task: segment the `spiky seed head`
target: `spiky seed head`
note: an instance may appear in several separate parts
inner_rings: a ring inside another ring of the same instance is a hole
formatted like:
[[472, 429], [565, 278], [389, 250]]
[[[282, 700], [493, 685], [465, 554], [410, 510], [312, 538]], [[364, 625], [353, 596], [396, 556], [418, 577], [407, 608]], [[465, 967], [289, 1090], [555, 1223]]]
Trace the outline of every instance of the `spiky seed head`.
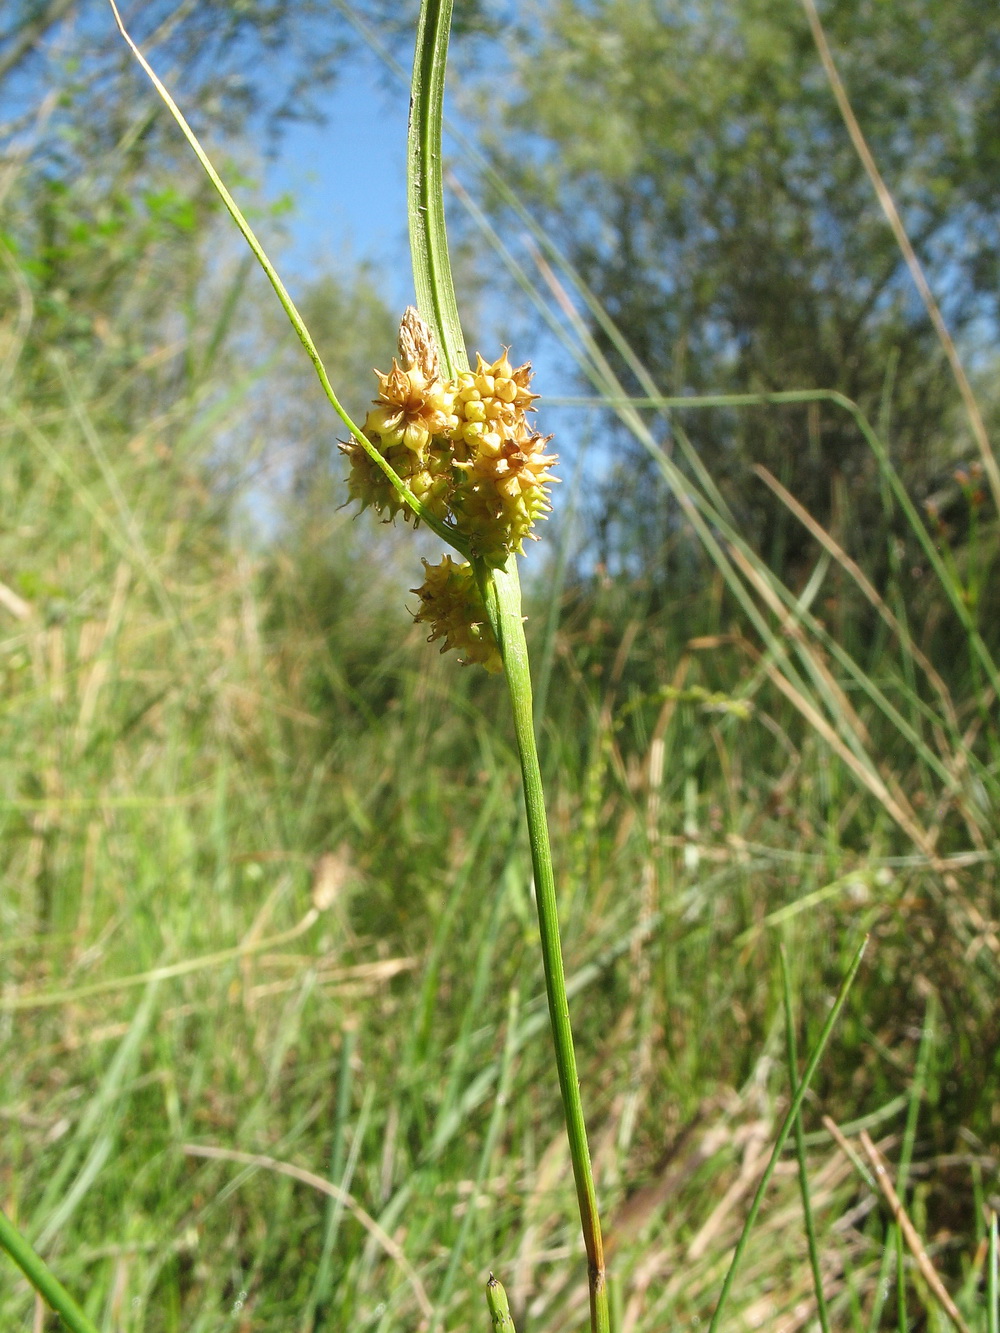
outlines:
[[456, 562], [446, 554], [438, 565], [432, 565], [424, 559], [425, 581], [420, 587], [412, 590], [421, 600], [422, 605], [415, 616], [416, 623], [428, 623], [432, 627], [427, 641], [443, 640], [441, 653], [455, 649], [463, 654], [463, 664], [479, 663], [492, 673], [502, 672], [502, 662], [495, 638], [489, 625], [471, 564]]
[[[532, 429], [528, 419], [538, 395], [530, 391], [531, 363], [513, 367], [506, 350], [491, 363], [478, 354], [475, 369], [463, 372], [453, 382], [440, 379], [440, 359], [432, 332], [412, 306], [404, 314], [399, 333], [399, 358], [386, 373], [376, 371], [380, 392], [366, 418], [364, 435], [411, 491], [437, 518], [453, 524], [474, 555], [500, 567], [512, 552], [521, 552], [534, 524], [550, 510], [549, 488], [555, 456], [544, 452], [550, 438]], [[432, 625], [431, 639], [444, 639], [443, 651], [455, 646], [464, 652], [466, 661], [479, 661], [496, 671], [501, 665], [470, 565], [457, 565], [447, 556], [440, 566], [428, 566], [425, 582], [417, 591], [423, 604], [416, 619]], [[351, 460], [350, 497], [391, 520], [400, 511], [408, 521], [413, 517], [383, 473], [356, 441], [340, 446]]]

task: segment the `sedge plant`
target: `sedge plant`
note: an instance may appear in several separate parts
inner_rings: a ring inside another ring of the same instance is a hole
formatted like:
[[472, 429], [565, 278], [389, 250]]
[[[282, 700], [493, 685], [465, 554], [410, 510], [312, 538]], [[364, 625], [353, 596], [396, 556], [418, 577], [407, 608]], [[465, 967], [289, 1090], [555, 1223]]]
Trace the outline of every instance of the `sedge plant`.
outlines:
[[517, 562], [535, 522], [547, 513], [554, 455], [545, 452], [549, 440], [532, 426], [531, 365], [514, 366], [505, 350], [489, 363], [480, 356], [473, 371], [462, 337], [445, 229], [440, 141], [452, 0], [423, 0], [413, 70], [408, 151], [408, 216], [417, 306], [406, 309], [399, 329], [399, 360], [378, 377], [378, 396], [362, 427], [350, 418], [335, 392], [308, 329], [266, 253], [178, 107], [124, 28], [114, 0], [110, 0], [120, 31], [179, 126], [264, 271], [315, 368], [325, 394], [351, 436], [340, 445], [350, 462], [349, 496], [381, 516], [425, 523], [457, 553], [425, 568], [417, 620], [430, 626], [430, 639], [462, 653], [464, 661], [506, 676], [521, 770], [555, 1065], [564, 1113], [587, 1258], [591, 1333], [611, 1333], [603, 1243], [575, 1055], [559, 930], [555, 882], [535, 730], [530, 670], [522, 617]]
[[[515, 364], [506, 349], [471, 366], [461, 332], [444, 220], [440, 130], [452, 0], [423, 0], [413, 69], [408, 161], [408, 209], [416, 302], [401, 318], [397, 360], [377, 377], [377, 394], [363, 423], [357, 425], [343, 408], [304, 321], [260, 243], [177, 106], [125, 30], [111, 0], [120, 31], [173, 116], [272, 285], [348, 435], [340, 445], [349, 462], [349, 498], [384, 519], [401, 518], [430, 528], [451, 549], [435, 564], [426, 563], [416, 616], [443, 651], [456, 650], [467, 665], [505, 676], [519, 754], [556, 1076], [562, 1101], [588, 1266], [591, 1333], [611, 1333], [602, 1233], [575, 1056], [560, 935], [554, 874], [537, 746], [529, 660], [523, 625], [517, 563], [536, 523], [547, 514], [554, 461], [548, 438], [535, 428], [530, 364]], [[786, 1139], [796, 1122], [812, 1075], [860, 962], [860, 948], [794, 1095], [726, 1277], [712, 1323], [718, 1327], [753, 1224]], [[0, 1241], [74, 1333], [93, 1333], [93, 1326], [12, 1227], [0, 1221]], [[514, 1331], [503, 1286], [491, 1273], [486, 1297], [493, 1328]]]

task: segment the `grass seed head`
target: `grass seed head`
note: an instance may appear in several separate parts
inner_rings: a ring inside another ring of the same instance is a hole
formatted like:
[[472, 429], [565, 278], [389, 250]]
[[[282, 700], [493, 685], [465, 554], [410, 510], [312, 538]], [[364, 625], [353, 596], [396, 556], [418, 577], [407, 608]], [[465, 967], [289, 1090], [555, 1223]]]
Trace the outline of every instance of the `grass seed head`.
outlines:
[[[530, 391], [531, 363], [513, 367], [506, 348], [492, 363], [477, 354], [476, 369], [462, 372], [455, 381], [441, 380], [440, 358], [432, 331], [413, 307], [406, 308], [399, 330], [399, 358], [386, 373], [375, 371], [380, 389], [365, 420], [364, 434], [410, 490], [438, 518], [453, 525], [475, 556], [498, 568], [504, 565], [511, 553], [523, 554], [523, 542], [551, 508], [548, 490], [557, 456], [544, 452], [550, 438], [534, 431], [528, 417], [539, 395]], [[444, 638], [443, 650], [461, 648], [467, 661], [478, 661], [496, 671], [500, 662], [470, 566], [445, 559], [440, 566], [427, 566], [427, 579], [418, 592], [424, 604], [416, 619], [432, 624], [431, 639]], [[389, 481], [357, 441], [340, 445], [350, 461], [349, 497], [390, 520], [400, 511], [408, 521], [412, 516]]]

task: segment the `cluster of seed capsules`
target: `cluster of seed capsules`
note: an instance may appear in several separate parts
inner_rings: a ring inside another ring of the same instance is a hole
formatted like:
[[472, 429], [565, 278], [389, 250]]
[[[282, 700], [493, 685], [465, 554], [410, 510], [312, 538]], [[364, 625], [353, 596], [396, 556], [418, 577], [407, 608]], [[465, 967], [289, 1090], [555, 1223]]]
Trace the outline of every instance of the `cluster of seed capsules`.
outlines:
[[[363, 433], [431, 514], [455, 528], [474, 556], [500, 568], [512, 552], [521, 552], [535, 522], [550, 510], [548, 487], [556, 457], [544, 451], [549, 439], [533, 430], [527, 416], [538, 396], [530, 392], [531, 364], [513, 367], [505, 353], [489, 364], [479, 355], [475, 371], [462, 372], [456, 380], [443, 380], [433, 334], [412, 306], [404, 314], [399, 337], [399, 359], [388, 373], [376, 372], [380, 392], [366, 418]], [[457, 647], [467, 662], [479, 662], [495, 672], [501, 669], [499, 653], [488, 623], [471, 566], [445, 558], [439, 566], [425, 565], [427, 577], [417, 592], [423, 602], [416, 619], [431, 625], [430, 640], [443, 639], [441, 652]], [[349, 497], [390, 520], [400, 511], [407, 521], [413, 516], [386, 476], [356, 440], [340, 445], [350, 460]]]

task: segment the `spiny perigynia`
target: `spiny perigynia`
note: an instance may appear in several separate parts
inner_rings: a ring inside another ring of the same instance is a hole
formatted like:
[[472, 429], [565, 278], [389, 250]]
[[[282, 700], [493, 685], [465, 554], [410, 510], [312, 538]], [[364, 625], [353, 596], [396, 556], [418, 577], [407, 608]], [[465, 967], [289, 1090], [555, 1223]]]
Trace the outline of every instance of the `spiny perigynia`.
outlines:
[[[399, 336], [399, 358], [388, 373], [375, 372], [380, 390], [364, 423], [364, 434], [430, 513], [455, 528], [474, 557], [500, 568], [512, 553], [521, 553], [535, 521], [550, 511], [548, 489], [556, 456], [545, 452], [549, 438], [532, 429], [528, 417], [538, 396], [530, 391], [531, 364], [514, 367], [505, 353], [489, 364], [479, 355], [475, 371], [462, 372], [455, 381], [441, 379], [439, 354], [431, 330], [412, 306], [403, 315]], [[431, 639], [443, 638], [442, 652], [454, 646], [492, 670], [500, 670], [500, 657], [485, 616], [471, 565], [458, 565], [447, 556], [440, 566], [426, 565], [427, 579], [418, 591], [423, 604], [416, 620], [432, 624]], [[340, 445], [350, 461], [349, 497], [391, 520], [400, 510], [408, 521], [412, 515], [381, 470], [356, 440]]]

